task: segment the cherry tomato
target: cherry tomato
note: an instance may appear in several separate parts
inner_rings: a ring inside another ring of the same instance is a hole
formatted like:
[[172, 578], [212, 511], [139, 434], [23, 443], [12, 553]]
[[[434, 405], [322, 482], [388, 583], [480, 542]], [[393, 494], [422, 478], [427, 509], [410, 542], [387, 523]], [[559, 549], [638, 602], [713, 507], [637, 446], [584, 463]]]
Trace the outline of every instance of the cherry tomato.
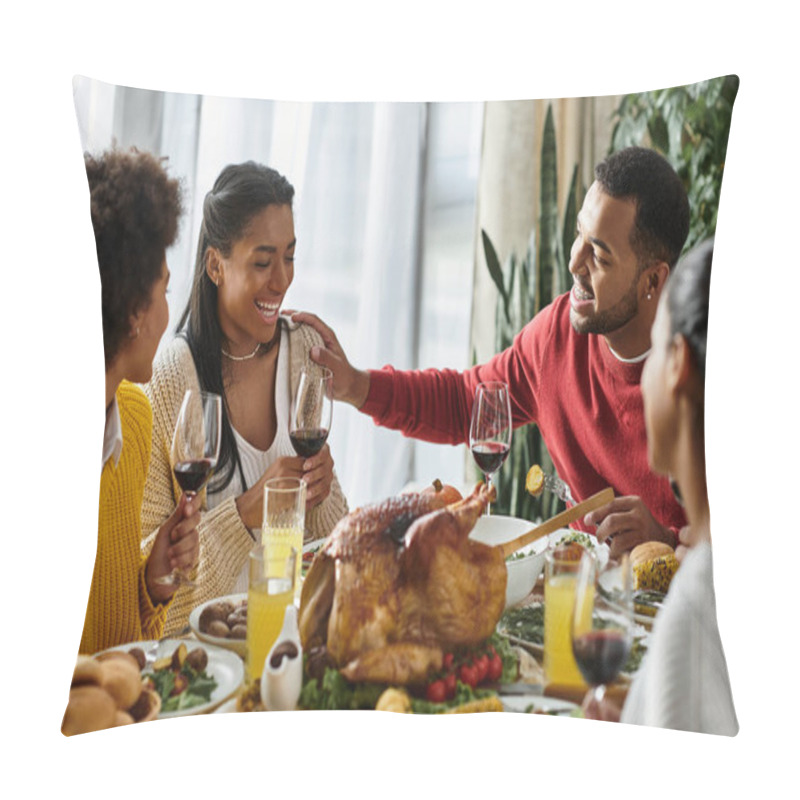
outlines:
[[502, 675], [503, 669], [503, 663], [501, 657], [495, 653], [489, 660], [487, 676], [488, 680], [492, 682], [499, 681]]
[[453, 653], [448, 652], [444, 655], [443, 660], [443, 668], [446, 670], [450, 670], [453, 665], [454, 657]]
[[457, 678], [455, 672], [451, 672], [446, 675], [444, 679], [443, 678], [446, 692], [446, 698], [451, 699], [455, 696], [456, 690]]
[[442, 703], [446, 698], [446, 689], [444, 680], [438, 679], [428, 685], [426, 692], [426, 699], [431, 702], [438, 703]]
[[479, 685], [485, 680], [488, 672], [489, 660], [487, 655], [483, 654], [474, 660], [473, 663], [477, 672], [478, 680]]
[[470, 664], [463, 664], [460, 668], [458, 677], [461, 682], [473, 688], [478, 685], [478, 674], [474, 665]]

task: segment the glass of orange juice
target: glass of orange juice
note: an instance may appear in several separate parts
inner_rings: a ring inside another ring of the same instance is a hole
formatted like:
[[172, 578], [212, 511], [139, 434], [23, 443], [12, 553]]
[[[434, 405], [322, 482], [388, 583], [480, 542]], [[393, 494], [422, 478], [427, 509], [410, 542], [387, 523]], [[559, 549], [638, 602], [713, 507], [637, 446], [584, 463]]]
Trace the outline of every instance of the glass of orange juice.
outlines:
[[264, 485], [264, 494], [261, 539], [262, 545], [269, 546], [273, 558], [286, 558], [293, 547], [298, 553], [294, 583], [295, 596], [299, 600], [300, 586], [300, 574], [305, 526], [306, 482], [299, 478], [284, 477], [267, 480]]
[[268, 541], [250, 551], [249, 560], [249, 576], [246, 647], [246, 667], [249, 680], [260, 680], [266, 657], [279, 635], [283, 625], [286, 607], [293, 604], [297, 565], [301, 559], [297, 549], [291, 546], [287, 554], [282, 547], [274, 547]]
[[[587, 687], [575, 660], [572, 649], [572, 624], [578, 574], [584, 548], [577, 544], [571, 544], [548, 551], [545, 556], [545, 576], [544, 667], [547, 683], [565, 686]], [[589, 627], [594, 601], [594, 587], [590, 586], [582, 596], [582, 607], [578, 613], [579, 618]]]

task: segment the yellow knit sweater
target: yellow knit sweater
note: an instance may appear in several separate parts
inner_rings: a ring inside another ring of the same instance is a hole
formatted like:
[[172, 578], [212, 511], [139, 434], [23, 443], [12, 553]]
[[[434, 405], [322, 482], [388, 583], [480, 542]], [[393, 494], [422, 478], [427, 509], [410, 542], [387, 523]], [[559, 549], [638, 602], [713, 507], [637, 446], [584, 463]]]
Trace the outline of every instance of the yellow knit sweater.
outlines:
[[122, 643], [160, 638], [166, 618], [167, 605], [153, 605], [145, 585], [145, 561], [141, 549], [141, 508], [151, 449], [152, 413], [150, 405], [142, 390], [133, 384], [123, 381], [118, 388], [116, 394], [122, 428], [123, 444], [119, 463], [115, 466], [113, 457], [106, 462], [101, 473], [97, 552], [80, 648], [80, 653], [92, 653]]

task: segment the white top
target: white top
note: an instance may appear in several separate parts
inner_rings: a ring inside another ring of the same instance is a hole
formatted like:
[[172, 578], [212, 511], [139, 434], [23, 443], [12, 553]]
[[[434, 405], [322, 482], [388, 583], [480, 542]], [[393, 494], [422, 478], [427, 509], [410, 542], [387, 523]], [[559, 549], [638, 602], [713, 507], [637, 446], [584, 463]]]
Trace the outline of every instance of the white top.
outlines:
[[[277, 366], [275, 393], [277, 428], [273, 441], [266, 451], [259, 450], [249, 442], [233, 427], [233, 431], [239, 453], [243, 473], [248, 488], [257, 483], [267, 469], [280, 457], [296, 455], [289, 437], [289, 425], [291, 398], [289, 375], [289, 348], [288, 337], [282, 335], [280, 339]], [[230, 497], [237, 497], [244, 492], [239, 471], [235, 469], [230, 483], [222, 491], [207, 494], [207, 502], [209, 510], [218, 506]], [[246, 561], [231, 593], [248, 592], [248, 564]], [[260, 541], [260, 529], [250, 529], [256, 542]]]
[[738, 729], [726, 663], [718, 628], [713, 585], [711, 545], [702, 542], [688, 551], [670, 586], [664, 605], [655, 620], [646, 655], [629, 691], [621, 716], [623, 722], [698, 732], [734, 736]]
[[105, 466], [106, 463], [113, 455], [115, 467], [118, 466], [123, 444], [123, 439], [119, 409], [115, 393], [109, 406], [106, 412], [101, 468]]

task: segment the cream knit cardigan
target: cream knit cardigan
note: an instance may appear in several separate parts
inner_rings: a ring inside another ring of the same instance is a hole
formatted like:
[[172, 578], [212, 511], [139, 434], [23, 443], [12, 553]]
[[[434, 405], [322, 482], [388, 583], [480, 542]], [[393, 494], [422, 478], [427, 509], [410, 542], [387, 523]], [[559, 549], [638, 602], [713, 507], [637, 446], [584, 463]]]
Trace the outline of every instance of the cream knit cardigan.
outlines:
[[[175, 423], [186, 389], [199, 389], [199, 380], [189, 346], [182, 337], [176, 337], [156, 361], [151, 381], [144, 388], [153, 408], [153, 437], [152, 452], [142, 508], [143, 551], [149, 555], [158, 527], [174, 512], [181, 490], [173, 478], [170, 461], [170, 447]], [[253, 538], [238, 513], [234, 496], [208, 512], [203, 492], [201, 518], [198, 528], [200, 543], [200, 557], [195, 579], [196, 587], [179, 587], [169, 610], [164, 632], [171, 635], [186, 625], [191, 610], [202, 602], [231, 593], [253, 546]], [[324, 538], [349, 510], [335, 473], [327, 499], [306, 514], [307, 540]], [[309, 359], [309, 351], [312, 346], [322, 346], [322, 340], [313, 328], [306, 325], [295, 326], [289, 323], [289, 371], [292, 397], [296, 392], [301, 368]]]

